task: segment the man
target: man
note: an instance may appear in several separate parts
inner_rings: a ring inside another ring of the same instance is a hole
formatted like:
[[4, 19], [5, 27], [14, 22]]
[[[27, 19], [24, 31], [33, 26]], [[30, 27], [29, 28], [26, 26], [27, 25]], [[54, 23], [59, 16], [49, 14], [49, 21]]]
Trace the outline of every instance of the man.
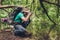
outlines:
[[[15, 19], [14, 19], [14, 22], [16, 22], [16, 24], [14, 25], [15, 30], [14, 31], [15, 36], [28, 36], [31, 35], [29, 32], [27, 32], [27, 30], [25, 29], [26, 27], [29, 23], [30, 22], [30, 17], [32, 14], [27, 8], [24, 8], [22, 9], [23, 10], [16, 15]], [[27, 24], [27, 25], [26, 24]], [[26, 25], [26, 26], [25, 26]]]

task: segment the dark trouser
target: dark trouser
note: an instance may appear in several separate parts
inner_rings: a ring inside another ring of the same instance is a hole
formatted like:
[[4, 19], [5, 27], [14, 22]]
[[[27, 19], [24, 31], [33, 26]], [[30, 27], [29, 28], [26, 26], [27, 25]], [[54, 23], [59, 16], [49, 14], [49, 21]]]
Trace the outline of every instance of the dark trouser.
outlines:
[[14, 25], [15, 30], [14, 31], [15, 36], [26, 36], [24, 34], [26, 31], [26, 29], [25, 29], [28, 25], [30, 22], [30, 20], [26, 22], [23, 22], [23, 23], [19, 25], [20, 24]]
[[24, 32], [27, 30], [21, 25], [15, 25], [14, 28], [15, 28], [14, 32], [15, 36], [24, 36]]

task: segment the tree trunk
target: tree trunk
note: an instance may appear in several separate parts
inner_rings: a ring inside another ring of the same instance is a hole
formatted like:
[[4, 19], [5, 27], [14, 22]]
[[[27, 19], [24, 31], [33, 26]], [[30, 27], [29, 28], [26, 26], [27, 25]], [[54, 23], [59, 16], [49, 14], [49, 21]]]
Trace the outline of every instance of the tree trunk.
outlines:
[[2, 0], [0, 0], [0, 5], [2, 5]]

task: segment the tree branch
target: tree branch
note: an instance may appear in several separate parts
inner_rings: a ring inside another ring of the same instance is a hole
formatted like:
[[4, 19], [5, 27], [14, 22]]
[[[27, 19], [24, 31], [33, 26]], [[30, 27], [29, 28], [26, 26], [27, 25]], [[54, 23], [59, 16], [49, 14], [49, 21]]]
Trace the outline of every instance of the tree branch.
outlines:
[[0, 9], [7, 8], [13, 8], [18, 7], [22, 7], [24, 6], [16, 5], [2, 5], [1, 4]]
[[52, 3], [48, 1], [43, 0], [45, 1], [42, 2], [46, 2], [46, 3], [55, 5], [59, 7], [60, 7], [60, 5], [55, 3]]
[[40, 4], [43, 9], [45, 13], [49, 19], [49, 20], [55, 24], [56, 24], [50, 17], [48, 14], [48, 12], [45, 7], [42, 0], [39, 0]]
[[11, 13], [5, 9], [1, 9], [8, 13]]
[[0, 5], [2, 5], [2, 0], [0, 0]]
[[[57, 19], [59, 17], [59, 13], [60, 13], [59, 7], [57, 7]], [[59, 2], [57, 4], [59, 5], [60, 4], [60, 0], [56, 1]]]
[[56, 22], [52, 20], [48, 14], [48, 12], [45, 7], [43, 3], [44, 2], [55, 5], [59, 7], [59, 5], [54, 3], [51, 3], [47, 1], [43, 0], [39, 0], [40, 4], [47, 16], [52, 23], [53, 21], [53, 24], [48, 33], [48, 35], [51, 31], [51, 30], [55, 28], [57, 24]]

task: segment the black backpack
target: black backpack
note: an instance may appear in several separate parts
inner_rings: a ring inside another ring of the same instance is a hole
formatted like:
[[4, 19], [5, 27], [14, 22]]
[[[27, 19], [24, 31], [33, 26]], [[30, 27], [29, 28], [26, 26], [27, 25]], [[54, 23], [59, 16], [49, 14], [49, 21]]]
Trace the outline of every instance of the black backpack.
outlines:
[[8, 24], [14, 24], [14, 20], [17, 14], [22, 11], [22, 7], [18, 7], [16, 8], [15, 8], [13, 12], [10, 13], [8, 20]]

